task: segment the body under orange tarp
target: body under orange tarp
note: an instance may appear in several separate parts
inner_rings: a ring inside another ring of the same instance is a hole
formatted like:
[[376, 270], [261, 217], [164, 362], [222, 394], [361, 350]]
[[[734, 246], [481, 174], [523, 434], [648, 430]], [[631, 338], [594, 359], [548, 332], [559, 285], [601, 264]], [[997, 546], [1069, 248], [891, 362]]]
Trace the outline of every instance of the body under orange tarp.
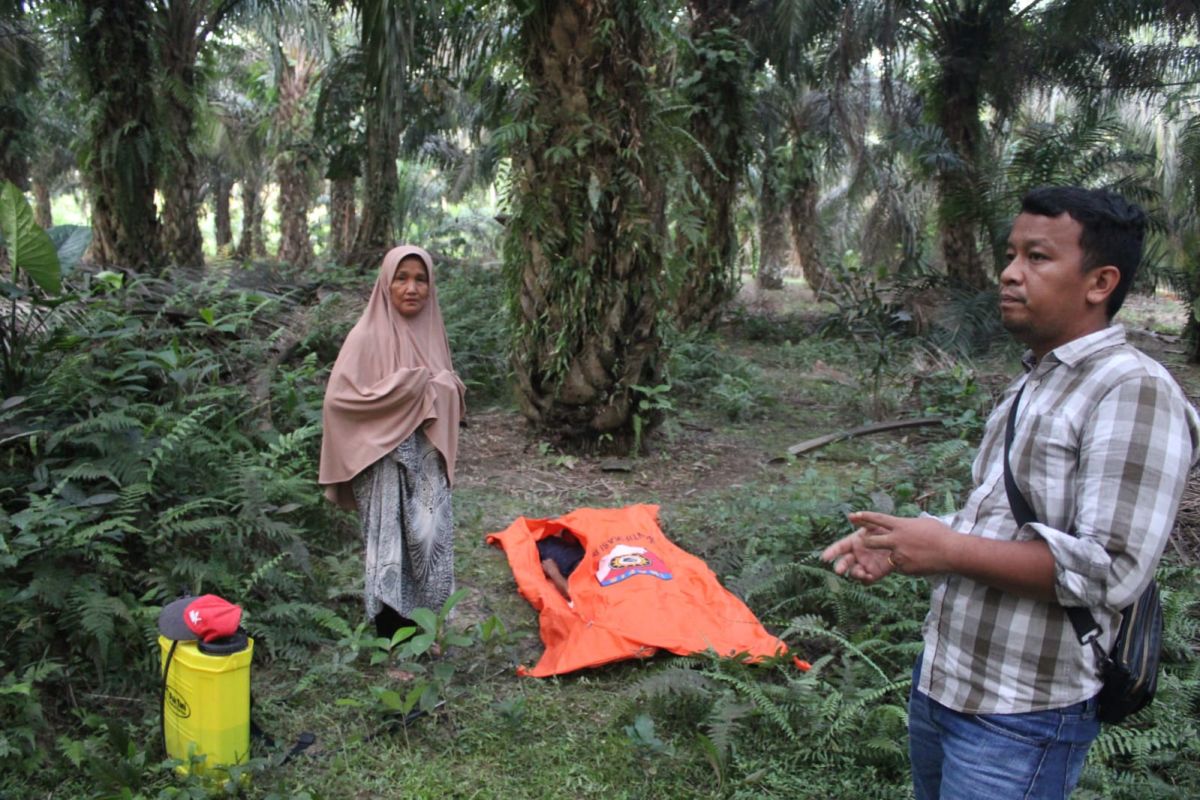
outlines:
[[[614, 509], [580, 509], [555, 519], [518, 519], [504, 531], [487, 535], [487, 541], [504, 549], [521, 594], [539, 611], [541, 636], [546, 649], [535, 668], [521, 672], [538, 677], [560, 674], [630, 658], [650, 656], [660, 649], [683, 655], [711, 650], [726, 657], [744, 653], [757, 660], [787, 651], [782, 641], [769, 634], [745, 604], [722, 587], [706, 563], [671, 543], [657, 525], [657, 505], [637, 505]], [[584, 558], [569, 578], [570, 605], [542, 571], [536, 541], [568, 530], [584, 548]]]

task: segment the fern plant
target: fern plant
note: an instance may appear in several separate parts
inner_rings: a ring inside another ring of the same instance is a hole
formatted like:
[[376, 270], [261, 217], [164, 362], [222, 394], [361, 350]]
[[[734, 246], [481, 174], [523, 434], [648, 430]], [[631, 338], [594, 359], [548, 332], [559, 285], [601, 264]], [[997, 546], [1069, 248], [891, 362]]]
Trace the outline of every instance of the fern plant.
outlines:
[[[154, 684], [154, 619], [159, 605], [185, 593], [215, 592], [244, 606], [246, 628], [260, 641], [263, 657], [299, 657], [329, 636], [320, 625], [312, 548], [341, 549], [338, 534], [314, 543], [305, 530], [340, 530], [314, 485], [319, 428], [311, 422], [283, 431], [258, 427], [245, 380], [261, 363], [268, 336], [242, 336], [269, 326], [280, 305], [217, 282], [195, 286], [140, 283], [119, 292], [97, 287], [80, 319], [65, 323], [46, 351], [45, 379], [29, 390], [24, 401], [3, 410], [5, 424], [22, 432], [4, 441], [6, 467], [0, 471], [5, 508], [0, 517], [0, 623], [4, 630], [2, 673], [28, 697], [23, 718], [35, 739], [61, 727], [72, 693], [59, 690], [69, 681], [74, 691], [145, 691]], [[0, 757], [0, 769], [24, 763], [24, 746], [16, 743]], [[62, 670], [28, 671], [38, 663], [61, 663]]]

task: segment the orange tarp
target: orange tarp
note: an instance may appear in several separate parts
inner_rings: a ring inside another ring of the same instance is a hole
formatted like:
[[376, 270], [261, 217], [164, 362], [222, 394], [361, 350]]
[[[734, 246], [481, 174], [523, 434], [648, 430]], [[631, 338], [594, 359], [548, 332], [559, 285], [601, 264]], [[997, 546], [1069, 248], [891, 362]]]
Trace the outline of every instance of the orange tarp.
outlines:
[[[683, 655], [711, 650], [725, 657], [745, 653], [755, 660], [787, 651], [782, 641], [768, 633], [745, 604], [722, 587], [705, 562], [674, 545], [658, 528], [656, 505], [635, 505], [616, 509], [580, 509], [554, 519], [519, 518], [504, 531], [487, 535], [487, 542], [503, 548], [522, 596], [540, 613], [540, 634], [546, 649], [537, 666], [521, 673], [539, 677], [560, 674], [624, 659], [650, 656], [660, 649]], [[541, 568], [536, 542], [567, 529], [586, 550], [582, 561], [568, 579], [571, 604], [558, 592]]]

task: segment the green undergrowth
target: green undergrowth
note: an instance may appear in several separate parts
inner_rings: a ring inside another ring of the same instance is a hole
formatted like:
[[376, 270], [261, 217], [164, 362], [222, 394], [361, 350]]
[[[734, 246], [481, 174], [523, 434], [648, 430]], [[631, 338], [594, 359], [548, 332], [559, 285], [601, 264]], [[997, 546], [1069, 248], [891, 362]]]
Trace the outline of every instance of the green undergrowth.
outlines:
[[[900, 514], [945, 513], [962, 500], [983, 419], [1015, 363], [1004, 353], [989, 362], [950, 358], [903, 336], [887, 342], [889, 361], [882, 372], [842, 335], [820, 335], [812, 319], [738, 314], [716, 335], [669, 333], [665, 421], [629, 474], [555, 487], [545, 475], [596, 466], [531, 443], [524, 457], [541, 465], [536, 483], [474, 481], [454, 492], [458, 594], [446, 608], [416, 614], [418, 625], [389, 642], [377, 639], [361, 617], [361, 550], [352, 518], [330, 510], [314, 489], [321, 399], [329, 363], [354, 316], [345, 310], [366, 279], [349, 272], [327, 274], [323, 298], [240, 289], [228, 274], [193, 284], [83, 285], [86, 297], [39, 350], [24, 389], [0, 405], [0, 717], [0, 797], [169, 798], [235, 794], [249, 798], [442, 797], [483, 798], [907, 798], [906, 698], [928, 592], [924, 581], [897, 577], [868, 588], [835, 577], [817, 557], [824, 545], [849, 532], [846, 512], [867, 507]], [[581, 505], [658, 502], [665, 533], [697, 556], [813, 669], [803, 673], [788, 659], [756, 666], [705, 657], [659, 657], [546, 680], [517, 676], [541, 654], [535, 611], [517, 593], [503, 553], [483, 541], [518, 516], [553, 516]], [[214, 592], [239, 600], [256, 646], [252, 677], [253, 715], [276, 743], [255, 742], [250, 760], [227, 786], [175, 776], [158, 743], [154, 621], [159, 606], [182, 592]], [[1200, 792], [1197, 716], [1200, 700], [1198, 570], [1170, 555], [1161, 573], [1169, 627], [1160, 699], [1132, 725], [1104, 730], [1085, 771], [1079, 797], [1191, 797]], [[503, 324], [486, 298], [491, 274], [462, 266], [438, 275], [456, 361], [476, 401], [503, 404], [508, 396]], [[672, 465], [674, 443], [688, 430], [722, 443], [730, 457], [692, 487], [647, 480]], [[937, 416], [938, 425], [839, 441], [795, 457], [784, 456], [787, 445], [875, 420]], [[307, 730], [318, 740], [305, 754], [282, 764], [290, 743]]]

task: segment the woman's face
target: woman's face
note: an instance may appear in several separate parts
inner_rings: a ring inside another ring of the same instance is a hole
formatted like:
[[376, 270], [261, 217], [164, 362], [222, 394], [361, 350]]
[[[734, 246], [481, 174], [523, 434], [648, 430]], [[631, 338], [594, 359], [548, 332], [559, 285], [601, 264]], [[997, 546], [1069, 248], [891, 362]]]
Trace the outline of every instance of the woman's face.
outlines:
[[416, 256], [408, 256], [403, 259], [398, 266], [390, 287], [390, 299], [393, 306], [402, 316], [409, 317], [416, 315], [424, 308], [429, 296], [429, 283], [427, 270], [422, 260]]

